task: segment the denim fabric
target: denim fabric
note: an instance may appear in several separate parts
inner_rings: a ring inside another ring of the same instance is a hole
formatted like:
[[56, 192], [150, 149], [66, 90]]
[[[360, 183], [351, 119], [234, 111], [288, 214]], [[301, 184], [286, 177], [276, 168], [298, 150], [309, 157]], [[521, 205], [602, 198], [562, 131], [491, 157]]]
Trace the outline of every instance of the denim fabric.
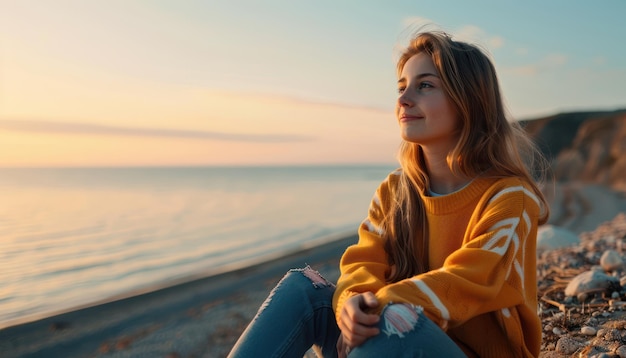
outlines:
[[229, 355], [233, 358], [270, 357], [302, 357], [308, 349], [315, 345], [319, 347], [325, 357], [336, 357], [336, 343], [340, 333], [336, 322], [332, 305], [332, 299], [334, 291], [334, 284], [326, 281], [315, 271], [307, 267], [301, 270], [290, 270], [272, 291], [238, 341]]
[[[466, 358], [466, 356], [450, 337], [433, 322], [425, 316], [420, 307], [416, 307], [406, 304], [395, 304], [384, 307], [378, 327], [382, 333], [368, 339], [365, 343], [358, 347], [353, 348], [348, 356], [350, 358], [388, 357], [399, 358], [417, 357], [424, 358], [437, 358], [441, 357], [452, 358], [458, 357]], [[403, 319], [389, 313], [398, 307], [415, 311], [414, 319]], [[407, 328], [407, 323], [411, 323], [411, 328]], [[398, 323], [399, 318], [403, 324]]]
[[[253, 320], [236, 343], [228, 357], [233, 358], [266, 357], [279, 357], [283, 358], [302, 357], [311, 346], [315, 345], [320, 348], [324, 358], [337, 357], [336, 343], [340, 333], [332, 307], [332, 298], [335, 286], [324, 279], [315, 271], [308, 268], [289, 271], [272, 291]], [[376, 357], [466, 357], [456, 344], [436, 325], [423, 314], [421, 308], [405, 304], [394, 304], [384, 308], [379, 322], [380, 334], [367, 340], [364, 344], [351, 350], [348, 357], [353, 358]]]

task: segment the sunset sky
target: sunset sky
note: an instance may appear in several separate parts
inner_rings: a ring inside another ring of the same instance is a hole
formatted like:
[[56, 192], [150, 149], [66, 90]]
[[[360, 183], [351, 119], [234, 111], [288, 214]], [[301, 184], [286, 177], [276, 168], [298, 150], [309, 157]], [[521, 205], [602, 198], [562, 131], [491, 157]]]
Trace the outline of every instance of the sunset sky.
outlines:
[[0, 167], [149, 166], [394, 163], [399, 135], [392, 109], [396, 96], [395, 59], [400, 48], [416, 28], [426, 23], [486, 48], [495, 62], [511, 117], [526, 120], [563, 111], [626, 109], [626, 27], [624, 23], [626, 1], [606, 0], [601, 2], [562, 0], [540, 1], [464, 1], [216, 0], [0, 0]]

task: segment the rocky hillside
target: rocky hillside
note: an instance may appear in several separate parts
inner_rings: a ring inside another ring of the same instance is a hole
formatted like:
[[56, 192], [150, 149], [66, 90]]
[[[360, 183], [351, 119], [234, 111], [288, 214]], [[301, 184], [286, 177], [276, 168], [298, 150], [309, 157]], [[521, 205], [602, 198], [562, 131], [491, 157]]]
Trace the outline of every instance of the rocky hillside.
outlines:
[[626, 109], [613, 111], [599, 112], [583, 112], [563, 113], [547, 117], [523, 121], [522, 124], [535, 140], [552, 164], [554, 177], [559, 182], [569, 182], [573, 181], [605, 185], [621, 192], [626, 192]]
[[550, 204], [550, 218], [548, 223], [579, 233], [594, 230], [599, 224], [612, 219], [620, 212], [626, 212], [626, 109], [602, 112], [583, 112], [563, 113], [547, 117], [523, 121], [522, 124], [534, 139], [551, 163], [554, 182], [545, 183], [543, 190]]

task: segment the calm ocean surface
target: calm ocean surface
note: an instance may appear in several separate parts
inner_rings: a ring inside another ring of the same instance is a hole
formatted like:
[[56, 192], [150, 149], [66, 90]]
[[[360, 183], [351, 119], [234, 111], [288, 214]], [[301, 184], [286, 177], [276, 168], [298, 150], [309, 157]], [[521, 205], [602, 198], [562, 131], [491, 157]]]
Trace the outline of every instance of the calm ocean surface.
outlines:
[[0, 328], [72, 308], [198, 276], [209, 275], [232, 269], [280, 252], [321, 243], [339, 235], [354, 232], [366, 214], [372, 196], [379, 183], [393, 170], [394, 166], [350, 166], [346, 167], [156, 168], [24, 169], [0, 169]]

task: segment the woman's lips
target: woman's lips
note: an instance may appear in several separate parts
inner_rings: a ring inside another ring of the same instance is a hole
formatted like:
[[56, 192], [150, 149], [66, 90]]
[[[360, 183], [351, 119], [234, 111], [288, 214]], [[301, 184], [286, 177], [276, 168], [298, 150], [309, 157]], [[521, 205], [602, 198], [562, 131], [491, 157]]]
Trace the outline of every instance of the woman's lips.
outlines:
[[403, 115], [400, 117], [400, 121], [402, 122], [406, 122], [423, 119], [424, 118], [420, 116], [408, 115]]

